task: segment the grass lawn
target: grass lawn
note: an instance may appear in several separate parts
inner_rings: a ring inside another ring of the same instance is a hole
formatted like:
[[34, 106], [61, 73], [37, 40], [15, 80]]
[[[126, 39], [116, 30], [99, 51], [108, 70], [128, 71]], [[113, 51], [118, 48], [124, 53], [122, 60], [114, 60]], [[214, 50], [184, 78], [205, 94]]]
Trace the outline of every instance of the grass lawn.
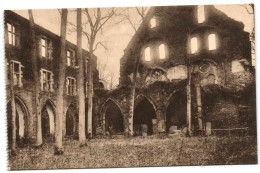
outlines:
[[41, 149], [35, 149], [30, 146], [18, 149], [17, 155], [9, 158], [9, 170], [30, 169], [48, 169], [71, 168], [93, 168], [116, 167], [134, 167], [157, 166], [195, 165], [237, 164], [257, 164], [257, 149], [256, 138], [252, 137], [245, 137], [219, 138], [215, 137], [169, 138], [162, 139], [154, 138], [148, 138], [136, 137], [138, 138], [118, 139], [93, 139], [88, 142], [88, 146], [80, 147], [78, 141], [74, 140], [67, 140], [63, 142], [64, 148], [64, 154], [60, 156], [54, 156], [54, 146], [50, 143], [45, 143]]

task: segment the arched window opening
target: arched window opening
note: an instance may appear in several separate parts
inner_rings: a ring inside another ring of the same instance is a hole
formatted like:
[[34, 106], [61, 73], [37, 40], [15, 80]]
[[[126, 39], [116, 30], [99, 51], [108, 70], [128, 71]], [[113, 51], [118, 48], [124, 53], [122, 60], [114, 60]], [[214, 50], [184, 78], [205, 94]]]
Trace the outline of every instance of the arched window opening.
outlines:
[[166, 58], [165, 49], [165, 45], [164, 44], [160, 44], [159, 49], [159, 58], [161, 59], [165, 59]]
[[197, 52], [198, 50], [198, 41], [197, 37], [193, 37], [191, 40], [191, 53], [193, 54]]
[[72, 104], [68, 107], [66, 115], [66, 134], [67, 138], [68, 136], [73, 138], [77, 138], [78, 132], [78, 115], [75, 107]]
[[[28, 137], [28, 113], [26, 108], [22, 100], [15, 98], [15, 103], [16, 129], [16, 140], [18, 147], [23, 147], [24, 141], [23, 139]], [[8, 140], [8, 145], [9, 149], [11, 147], [12, 139], [12, 111], [11, 100], [7, 105], [7, 128], [8, 136], [7, 134]]]
[[150, 47], [146, 47], [148, 48], [145, 48], [145, 61], [150, 61], [151, 59], [151, 57], [150, 50], [151, 52]]
[[42, 115], [41, 121], [42, 119], [42, 135], [44, 140], [48, 141], [49, 137], [52, 137], [50, 136], [54, 135], [55, 127], [55, 111], [53, 107], [49, 101], [47, 101], [45, 105], [43, 107], [41, 111], [41, 117]]
[[208, 37], [208, 42], [209, 50], [215, 50], [216, 48], [216, 35], [214, 34], [210, 34]]
[[177, 132], [178, 130], [182, 130], [186, 125], [186, 117], [185, 113], [187, 112], [186, 101], [185, 93], [183, 92], [176, 92], [172, 97], [169, 104], [168, 105], [166, 111], [166, 132], [169, 134], [173, 134]]
[[156, 27], [156, 18], [154, 17], [150, 19], [150, 27], [152, 28]]
[[203, 23], [205, 20], [205, 16], [204, 5], [200, 5], [197, 7], [198, 19], [198, 23]]
[[120, 109], [113, 101], [109, 100], [107, 104], [106, 103], [105, 120], [105, 129], [110, 135], [115, 134], [123, 133], [124, 132], [123, 117], [123, 116]]
[[154, 134], [157, 130], [157, 119], [155, 110], [153, 106], [148, 100], [147, 98], [143, 98], [136, 106], [134, 112], [133, 122], [134, 130], [134, 134], [138, 136], [140, 135], [145, 136]]

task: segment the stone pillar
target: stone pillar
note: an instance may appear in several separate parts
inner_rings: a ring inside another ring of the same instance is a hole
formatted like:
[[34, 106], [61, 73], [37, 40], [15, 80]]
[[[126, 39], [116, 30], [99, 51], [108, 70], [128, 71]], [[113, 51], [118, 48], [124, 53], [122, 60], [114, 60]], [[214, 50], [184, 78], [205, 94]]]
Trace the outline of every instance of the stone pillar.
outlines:
[[165, 117], [166, 114], [164, 109], [163, 108], [159, 108], [156, 112], [157, 120], [157, 133], [166, 133], [166, 130]]
[[209, 136], [210, 136], [212, 132], [211, 131], [211, 122], [206, 122], [206, 135]]
[[152, 119], [152, 126], [153, 134], [156, 134], [158, 130], [157, 125], [157, 119]]
[[147, 136], [148, 131], [148, 127], [147, 124], [141, 124], [141, 130], [142, 136]]

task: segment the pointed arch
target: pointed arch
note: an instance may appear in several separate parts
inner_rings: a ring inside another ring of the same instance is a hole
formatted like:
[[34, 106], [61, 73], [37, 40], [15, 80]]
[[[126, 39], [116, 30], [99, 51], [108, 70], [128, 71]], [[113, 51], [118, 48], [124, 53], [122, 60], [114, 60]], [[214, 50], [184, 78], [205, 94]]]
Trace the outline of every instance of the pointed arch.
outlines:
[[166, 126], [166, 132], [169, 133], [174, 133], [173, 129], [174, 130], [181, 129], [185, 127], [186, 125], [187, 104], [187, 99], [185, 90], [184, 89], [182, 90], [176, 90], [175, 92], [171, 93], [169, 97], [167, 98], [165, 108], [166, 106], [166, 114], [165, 118]]
[[136, 96], [135, 99], [135, 103], [134, 107], [136, 107], [143, 99], [147, 99], [149, 102], [153, 107], [156, 112], [157, 110], [157, 108], [152, 99], [152, 98], [149, 97], [143, 94], [140, 94]]
[[48, 136], [53, 136], [55, 131], [55, 106], [52, 100], [48, 99], [47, 99], [44, 104], [41, 110], [42, 124], [42, 133], [44, 138]]
[[100, 114], [102, 111], [108, 103], [110, 101], [117, 105], [121, 112], [122, 113], [123, 112], [121, 107], [119, 103], [120, 102], [118, 102], [112, 98], [108, 98], [102, 105], [100, 110]]
[[77, 108], [74, 103], [73, 103], [69, 104], [69, 105], [66, 110], [66, 133], [65, 131], [66, 136], [70, 136], [77, 137], [78, 133], [78, 112]]
[[[19, 141], [22, 141], [23, 139], [28, 137], [29, 119], [29, 112], [27, 107], [25, 103], [20, 97], [16, 95], [15, 98], [16, 116], [16, 133], [17, 137], [15, 138]], [[12, 138], [12, 121], [11, 104], [11, 100], [9, 97], [7, 104], [6, 111], [7, 109], [7, 120], [8, 138], [8, 142], [11, 142]]]
[[133, 123], [134, 135], [143, 135], [141, 136], [151, 135], [157, 131], [157, 118], [156, 111], [157, 111], [156, 107], [151, 98], [148, 97], [142, 94], [139, 94], [135, 99], [135, 106], [134, 110]]
[[103, 133], [107, 133], [108, 132], [109, 134], [122, 133], [124, 132], [124, 121], [123, 112], [121, 107], [119, 103], [115, 100], [111, 98], [108, 98], [103, 104], [101, 107], [100, 112], [101, 120], [101, 124]]

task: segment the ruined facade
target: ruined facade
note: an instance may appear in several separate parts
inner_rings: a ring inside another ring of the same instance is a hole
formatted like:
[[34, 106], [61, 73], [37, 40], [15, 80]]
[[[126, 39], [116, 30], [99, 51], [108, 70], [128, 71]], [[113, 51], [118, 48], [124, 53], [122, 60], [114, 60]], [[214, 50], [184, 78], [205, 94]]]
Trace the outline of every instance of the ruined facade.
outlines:
[[[170, 6], [168, 7], [152, 7], [137, 31], [124, 51], [124, 55], [120, 60], [120, 73], [119, 86], [113, 90], [106, 90], [98, 78], [98, 72], [96, 68], [96, 58], [93, 62], [94, 72], [93, 129], [93, 136], [113, 135], [128, 136], [130, 125], [134, 130], [134, 136], [141, 136], [162, 134], [186, 136], [187, 130], [191, 130], [193, 134], [210, 134], [214, 131], [230, 129], [256, 129], [256, 118], [255, 71], [251, 63], [251, 50], [249, 38], [249, 34], [243, 30], [243, 24], [230, 18], [212, 6]], [[11, 115], [9, 81], [12, 76], [14, 83], [17, 119], [17, 130], [18, 140], [23, 138], [32, 139], [36, 138], [36, 124], [33, 76], [30, 51], [32, 46], [29, 40], [29, 21], [22, 17], [10, 11], [5, 11], [5, 37], [6, 79], [8, 128], [9, 140], [11, 136]], [[36, 32], [38, 47], [38, 71], [41, 85], [40, 102], [42, 110], [42, 127], [44, 139], [54, 134], [55, 118], [54, 120], [57, 84], [59, 47], [59, 37], [36, 24]], [[67, 61], [64, 103], [63, 136], [76, 136], [78, 129], [78, 106], [76, 92], [76, 78], [77, 72], [76, 45], [67, 41]], [[129, 117], [129, 98], [133, 76], [133, 70], [136, 59], [140, 60], [138, 64], [134, 112], [134, 117]], [[83, 57], [88, 60], [88, 52], [83, 50]], [[8, 73], [11, 61], [12, 74]], [[86, 110], [87, 108], [87, 94], [86, 96]]]
[[[32, 70], [31, 49], [29, 21], [22, 17], [11, 11], [5, 11], [5, 48], [6, 70], [6, 87], [7, 101], [8, 139], [11, 140], [11, 115], [10, 92], [10, 85], [9, 87], [10, 78], [13, 77], [13, 81], [16, 105], [17, 125], [17, 140], [26, 139], [35, 140], [36, 135], [35, 91], [33, 74]], [[38, 64], [38, 73], [40, 80], [41, 91], [40, 94], [40, 103], [42, 119], [42, 125], [43, 141], [54, 134], [56, 96], [58, 77], [58, 59], [60, 52], [60, 37], [38, 25], [35, 25], [35, 31], [37, 44]], [[64, 103], [63, 134], [65, 136], [77, 136], [78, 126], [78, 102], [76, 81], [78, 68], [77, 55], [77, 46], [67, 41], [66, 43], [67, 49], [67, 60], [65, 88]], [[98, 72], [96, 68], [96, 56], [93, 62], [94, 87], [100, 87], [98, 79]], [[83, 50], [83, 57], [87, 63], [87, 61], [89, 56], [87, 51]], [[12, 74], [9, 73], [10, 66], [12, 69]]]
[[[133, 119], [134, 135], [170, 134], [181, 134], [185, 135], [189, 126], [191, 131], [195, 134], [207, 133], [209, 136], [213, 131], [233, 129], [237, 130], [255, 126], [255, 98], [255, 80], [254, 69], [251, 64], [251, 50], [249, 38], [249, 33], [245, 32], [243, 24], [230, 18], [213, 6], [170, 6], [168, 7], [152, 7], [137, 31], [124, 51], [124, 54], [120, 61], [120, 83], [118, 88], [110, 92], [96, 91], [99, 96], [97, 101], [100, 106], [96, 106], [97, 114], [96, 122], [98, 129], [98, 133], [119, 132], [127, 134], [130, 124], [128, 119]], [[135, 62], [137, 58], [141, 59], [137, 71], [137, 77], [135, 101], [134, 116], [129, 118], [129, 96]], [[117, 112], [109, 112], [110, 106], [117, 107]], [[191, 99], [189, 104], [187, 99]]]

